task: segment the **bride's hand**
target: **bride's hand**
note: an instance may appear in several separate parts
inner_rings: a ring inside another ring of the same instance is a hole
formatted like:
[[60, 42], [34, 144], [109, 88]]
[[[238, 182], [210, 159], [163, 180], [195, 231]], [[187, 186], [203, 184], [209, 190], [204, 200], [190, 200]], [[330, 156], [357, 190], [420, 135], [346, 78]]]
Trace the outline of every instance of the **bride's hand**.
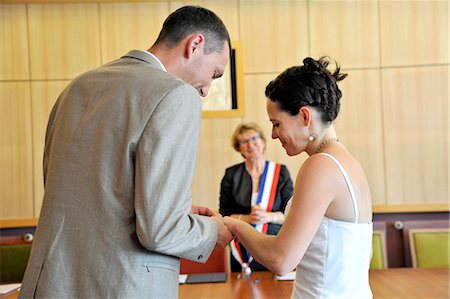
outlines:
[[238, 241], [238, 240], [235, 234], [234, 229], [235, 231], [235, 226], [240, 223], [246, 223], [246, 222], [228, 216], [224, 216], [226, 217], [223, 217], [223, 221], [224, 225], [228, 228], [231, 233], [232, 233], [235, 240]]
[[233, 232], [233, 230], [232, 230], [236, 224], [241, 222], [244, 223], [244, 222], [235, 218], [229, 217], [230, 216], [227, 216], [223, 217], [223, 222], [228, 229]]

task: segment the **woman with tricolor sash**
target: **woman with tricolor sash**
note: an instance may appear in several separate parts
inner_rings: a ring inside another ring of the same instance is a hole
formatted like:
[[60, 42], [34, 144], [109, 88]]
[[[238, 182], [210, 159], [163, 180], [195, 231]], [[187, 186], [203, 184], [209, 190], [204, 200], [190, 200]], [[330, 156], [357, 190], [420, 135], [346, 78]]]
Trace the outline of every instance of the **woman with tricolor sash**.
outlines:
[[[293, 193], [293, 184], [288, 169], [283, 165], [265, 160], [264, 155], [266, 140], [261, 128], [256, 123], [239, 124], [231, 138], [233, 148], [243, 156], [244, 162], [227, 168], [221, 183], [220, 198], [220, 213], [224, 216], [229, 216], [246, 222], [254, 227], [257, 231], [267, 234], [276, 235], [284, 222], [284, 212], [286, 205]], [[231, 255], [230, 260], [232, 272], [247, 271], [267, 271], [267, 269], [252, 258], [244, 246], [235, 240], [230, 243]]]

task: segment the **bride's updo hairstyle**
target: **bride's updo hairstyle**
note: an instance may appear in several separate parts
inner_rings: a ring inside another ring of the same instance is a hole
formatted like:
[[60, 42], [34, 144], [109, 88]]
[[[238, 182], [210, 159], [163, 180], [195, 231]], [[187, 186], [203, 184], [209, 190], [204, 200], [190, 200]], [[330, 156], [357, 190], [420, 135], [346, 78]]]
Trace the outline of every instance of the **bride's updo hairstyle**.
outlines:
[[267, 85], [265, 92], [266, 97], [272, 101], [278, 103], [280, 109], [288, 113], [293, 116], [298, 114], [301, 107], [306, 106], [311, 106], [316, 108], [321, 114], [321, 118], [324, 123], [328, 125], [334, 121], [339, 113], [340, 105], [341, 92], [336, 83], [342, 80], [348, 75], [340, 72], [340, 67], [337, 62], [333, 60], [336, 66], [335, 70], [332, 74], [327, 68], [331, 60], [329, 57], [323, 57], [316, 61], [312, 57], [308, 57], [303, 60], [303, 66], [295, 66], [289, 68], [279, 75]]

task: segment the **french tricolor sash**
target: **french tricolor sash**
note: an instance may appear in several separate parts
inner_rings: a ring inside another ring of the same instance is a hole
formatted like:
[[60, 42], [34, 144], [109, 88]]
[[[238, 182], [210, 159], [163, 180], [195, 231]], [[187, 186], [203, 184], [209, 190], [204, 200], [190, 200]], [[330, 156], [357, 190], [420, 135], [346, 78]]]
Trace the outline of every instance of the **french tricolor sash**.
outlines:
[[[272, 211], [273, 205], [275, 199], [276, 191], [278, 183], [281, 165], [277, 163], [266, 161], [264, 169], [260, 179], [260, 183], [258, 192], [258, 196], [256, 204], [260, 205], [261, 208], [269, 212]], [[248, 252], [243, 253], [239, 244], [240, 243], [234, 240], [230, 244], [231, 251], [234, 257], [241, 265], [246, 264], [248, 265], [252, 262], [253, 258]], [[268, 223], [259, 223], [261, 224], [252, 225], [257, 230], [262, 233], [267, 233]]]

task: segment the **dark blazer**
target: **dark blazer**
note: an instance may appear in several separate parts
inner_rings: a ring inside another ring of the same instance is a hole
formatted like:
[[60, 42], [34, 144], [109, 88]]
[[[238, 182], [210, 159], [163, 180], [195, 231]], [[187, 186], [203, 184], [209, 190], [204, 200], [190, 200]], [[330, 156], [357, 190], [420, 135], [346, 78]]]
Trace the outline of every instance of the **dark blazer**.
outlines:
[[[220, 205], [219, 212], [224, 216], [228, 216], [232, 214], [249, 214], [251, 211], [251, 202], [252, 184], [251, 177], [247, 170], [246, 171], [245, 162], [226, 168], [225, 174], [221, 182], [220, 195]], [[288, 170], [285, 165], [281, 165], [276, 193], [272, 211], [280, 211], [284, 213], [288, 200], [292, 197], [293, 191], [293, 184]], [[277, 224], [269, 224], [267, 234], [276, 235], [282, 226]], [[231, 254], [231, 271], [240, 271], [240, 266]], [[268, 270], [254, 261], [249, 266], [254, 270]]]

